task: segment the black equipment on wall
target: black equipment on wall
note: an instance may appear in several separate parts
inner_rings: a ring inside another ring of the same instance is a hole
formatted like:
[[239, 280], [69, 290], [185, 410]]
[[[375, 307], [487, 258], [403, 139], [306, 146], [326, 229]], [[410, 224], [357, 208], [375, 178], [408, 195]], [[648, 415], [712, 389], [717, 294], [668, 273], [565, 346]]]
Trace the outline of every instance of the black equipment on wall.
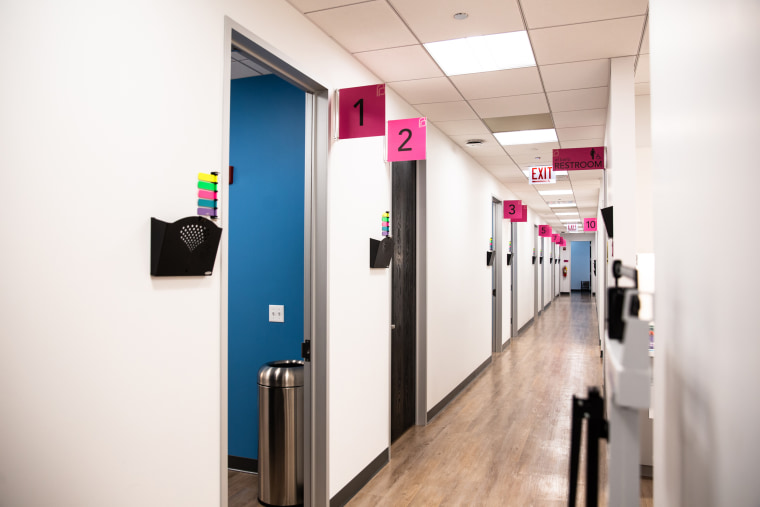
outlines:
[[[607, 314], [608, 333], [610, 338], [622, 341], [626, 324], [623, 320], [623, 313], [625, 310], [623, 307], [625, 295], [627, 288], [618, 287], [618, 282], [620, 278], [624, 276], [634, 281], [634, 288], [638, 288], [638, 274], [636, 269], [623, 266], [621, 260], [614, 260], [612, 272], [615, 279], [615, 286], [608, 288], [608, 303], [606, 308]], [[638, 316], [640, 308], [640, 301], [638, 297], [631, 298], [629, 311], [631, 315]]]
[[608, 206], [610, 207], [602, 208], [601, 210], [603, 218], [607, 232], [608, 237], [613, 238], [613, 206]]
[[393, 255], [393, 238], [389, 236], [380, 241], [370, 238], [370, 268], [388, 268]]
[[155, 218], [151, 218], [151, 264], [150, 275], [155, 276], [208, 276], [212, 274], [222, 230], [210, 220], [199, 216], [191, 216], [179, 220], [173, 223], [164, 222]]
[[494, 261], [494, 251], [489, 250], [488, 252], [487, 250], [487, 266], [492, 266]]
[[514, 254], [508, 253], [507, 256], [507, 265], [511, 265], [512, 255]]
[[599, 444], [599, 439], [609, 439], [608, 423], [604, 418], [604, 400], [600, 395], [597, 387], [588, 387], [588, 398], [584, 399], [573, 396], [572, 401], [571, 443], [568, 506], [575, 507], [576, 503], [577, 487], [579, 471], [582, 422], [587, 419], [586, 480], [586, 507], [598, 507]]

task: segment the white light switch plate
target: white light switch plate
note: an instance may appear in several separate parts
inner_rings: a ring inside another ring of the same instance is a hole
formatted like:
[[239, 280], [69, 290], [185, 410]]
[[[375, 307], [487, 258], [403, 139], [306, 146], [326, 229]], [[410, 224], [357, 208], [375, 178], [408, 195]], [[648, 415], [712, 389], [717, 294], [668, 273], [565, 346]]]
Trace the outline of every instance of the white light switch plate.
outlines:
[[269, 322], [284, 322], [284, 305], [269, 305]]

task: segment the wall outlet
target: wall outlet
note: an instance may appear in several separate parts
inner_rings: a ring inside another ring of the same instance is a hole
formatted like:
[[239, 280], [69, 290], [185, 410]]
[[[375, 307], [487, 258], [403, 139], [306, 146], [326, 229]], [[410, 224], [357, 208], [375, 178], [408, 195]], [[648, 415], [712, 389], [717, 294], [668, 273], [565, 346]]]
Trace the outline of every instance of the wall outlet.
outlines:
[[269, 322], [284, 322], [284, 305], [269, 305]]

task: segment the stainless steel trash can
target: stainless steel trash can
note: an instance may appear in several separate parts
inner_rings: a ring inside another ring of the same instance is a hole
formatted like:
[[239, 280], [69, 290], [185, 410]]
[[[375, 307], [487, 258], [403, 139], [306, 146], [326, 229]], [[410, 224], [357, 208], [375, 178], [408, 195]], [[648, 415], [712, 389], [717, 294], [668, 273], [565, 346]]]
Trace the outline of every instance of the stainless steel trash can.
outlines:
[[303, 505], [304, 470], [303, 465], [303, 406], [304, 362], [297, 360], [285, 360], [266, 363], [259, 371], [258, 377], [259, 409], [259, 454], [258, 463], [259, 501], [264, 505], [283, 506]]

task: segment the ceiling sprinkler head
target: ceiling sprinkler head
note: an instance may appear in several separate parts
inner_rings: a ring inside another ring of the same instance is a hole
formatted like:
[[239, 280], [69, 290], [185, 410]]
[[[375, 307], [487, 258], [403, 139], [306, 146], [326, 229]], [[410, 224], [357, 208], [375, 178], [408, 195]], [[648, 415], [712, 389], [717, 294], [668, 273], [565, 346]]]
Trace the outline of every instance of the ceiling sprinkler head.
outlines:
[[467, 147], [471, 147], [471, 148], [475, 147], [479, 147], [483, 145], [484, 144], [484, 140], [480, 139], [470, 139], [465, 143]]
[[467, 13], [463, 12], [458, 12], [453, 15], [454, 19], [459, 20], [463, 20], [467, 19], [469, 15]]

